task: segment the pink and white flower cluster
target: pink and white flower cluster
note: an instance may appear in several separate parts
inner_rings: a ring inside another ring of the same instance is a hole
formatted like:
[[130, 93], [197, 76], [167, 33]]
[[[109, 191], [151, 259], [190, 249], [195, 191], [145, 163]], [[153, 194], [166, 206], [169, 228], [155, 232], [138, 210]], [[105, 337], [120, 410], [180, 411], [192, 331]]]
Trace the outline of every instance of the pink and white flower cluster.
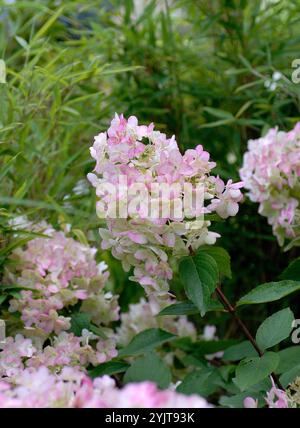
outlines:
[[53, 374], [45, 366], [37, 369], [26, 369], [11, 383], [0, 381], [0, 408], [95, 408], [206, 408], [211, 407], [206, 400], [197, 395], [187, 396], [177, 393], [171, 390], [160, 390], [151, 382], [134, 383], [126, 386], [122, 389], [117, 388], [114, 380], [106, 375], [93, 381], [83, 373], [74, 368], [66, 367], [58, 374]]
[[[15, 317], [6, 316], [8, 329], [13, 333], [17, 333], [15, 337], [7, 337], [0, 348], [0, 377], [18, 377], [24, 368], [45, 366], [57, 372], [66, 365], [80, 367], [82, 371], [90, 364], [96, 366], [117, 356], [116, 344], [113, 331], [110, 327], [111, 322], [119, 319], [118, 297], [106, 292], [104, 288], [108, 278], [107, 266], [103, 262], [98, 264], [95, 258], [96, 250], [80, 243], [60, 232], [55, 231], [51, 226], [43, 224], [33, 227], [35, 231], [43, 232], [48, 237], [39, 237], [32, 240], [23, 248], [19, 248], [13, 252], [6, 269], [3, 283], [20, 288], [19, 295], [9, 300], [9, 312], [20, 313], [21, 322]], [[71, 314], [74, 309], [75, 304], [77, 316], [85, 315], [94, 326], [93, 331], [100, 327], [105, 338], [100, 337], [83, 327], [78, 337], [68, 331], [71, 326]]]
[[81, 302], [80, 310], [90, 314], [93, 322], [98, 325], [107, 325], [112, 321], [119, 320], [119, 309], [116, 296], [104, 292], [104, 287], [109, 275], [107, 267], [103, 262], [98, 264], [95, 259], [96, 249], [84, 245], [67, 236], [63, 232], [54, 230], [49, 224], [42, 232], [49, 237], [39, 237], [29, 241], [25, 249], [19, 248], [13, 252], [5, 274], [4, 283], [11, 284], [21, 287], [20, 297], [9, 300], [9, 311], [13, 313], [17, 311], [21, 313], [21, 318], [26, 328], [35, 328], [41, 330], [47, 335], [51, 333], [57, 334], [70, 328], [70, 319], [63, 311]]
[[287, 132], [279, 131], [278, 128], [271, 129], [265, 136], [248, 142], [248, 150], [244, 156], [243, 166], [240, 171], [240, 175], [245, 184], [245, 186], [249, 191], [249, 197], [251, 201], [259, 203], [259, 213], [268, 218], [269, 225], [272, 225], [274, 235], [276, 236], [280, 245], [283, 245], [286, 239], [291, 240], [288, 248], [300, 244], [300, 211], [299, 207], [300, 197], [300, 123], [297, 123], [293, 130]]
[[[288, 396], [286, 392], [276, 387], [276, 386], [273, 379], [271, 378], [272, 383], [272, 387], [269, 392], [268, 390], [265, 400], [266, 404], [268, 408], [289, 408], [291, 404], [291, 401]], [[247, 408], [257, 408], [258, 406], [258, 401], [251, 397], [246, 397], [244, 401], [244, 407]]]
[[[218, 177], [209, 175], [216, 164], [210, 160], [210, 155], [200, 145], [181, 154], [174, 136], [169, 139], [161, 132], [154, 130], [154, 125], [140, 126], [136, 117], [132, 116], [127, 119], [116, 114], [107, 132], [97, 135], [93, 146], [90, 150], [92, 156], [96, 161], [95, 173], [88, 174], [88, 178], [95, 188], [98, 199], [97, 208], [98, 214], [102, 216], [104, 205], [111, 203], [112, 199], [121, 206], [125, 200], [130, 205], [127, 191], [125, 199], [124, 187], [119, 186], [117, 194], [103, 191], [103, 183], [118, 185], [120, 177], [126, 177], [126, 186], [130, 189], [139, 184], [152, 191], [154, 185], [165, 184], [172, 187], [173, 191], [167, 196], [160, 197], [156, 215], [149, 217], [142, 198], [136, 212], [128, 211], [124, 218], [111, 218], [107, 212], [107, 229], [100, 230], [103, 249], [111, 249], [113, 256], [122, 261], [123, 268], [127, 271], [133, 266], [134, 272], [131, 279], [141, 284], [149, 294], [165, 295], [168, 291], [168, 282], [172, 277], [171, 263], [174, 257], [188, 254], [190, 247], [194, 250], [205, 244], [213, 244], [220, 235], [210, 230], [211, 222], [199, 216], [215, 213], [224, 218], [236, 215], [238, 211], [238, 204], [242, 198], [241, 190], [242, 183], [234, 183], [230, 179], [226, 184]], [[186, 183], [202, 187], [205, 203], [193, 211], [194, 215], [188, 218], [185, 216], [179, 217], [171, 210], [166, 217], [159, 215], [166, 204], [174, 207], [176, 201], [185, 199], [182, 190]]]
[[0, 378], [9, 378], [14, 380], [20, 376], [26, 367], [36, 368], [45, 367], [56, 373], [62, 370], [65, 366], [76, 367], [80, 370], [85, 371], [85, 367], [90, 364], [95, 366], [113, 358], [117, 356], [117, 352], [115, 348], [115, 342], [111, 339], [103, 340], [84, 329], [80, 338], [71, 333], [63, 332], [51, 339], [51, 344], [44, 347], [42, 343], [32, 339], [23, 337], [21, 334], [17, 334], [15, 338], [9, 337], [6, 339], [5, 344], [1, 346], [0, 357]]

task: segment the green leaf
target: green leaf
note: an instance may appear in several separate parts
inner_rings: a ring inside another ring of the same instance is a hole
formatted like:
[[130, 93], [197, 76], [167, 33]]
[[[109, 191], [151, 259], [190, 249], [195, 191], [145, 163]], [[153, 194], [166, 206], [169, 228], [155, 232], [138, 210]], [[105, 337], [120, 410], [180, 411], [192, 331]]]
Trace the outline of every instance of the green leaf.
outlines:
[[91, 323], [90, 318], [91, 318], [89, 314], [82, 312], [76, 312], [71, 315], [71, 327], [69, 331], [75, 333], [73, 334], [79, 337], [82, 335], [82, 330], [85, 329], [97, 335], [103, 339], [107, 339], [107, 337], [103, 331], [102, 330], [102, 329], [96, 326]]
[[218, 352], [223, 351], [227, 348], [230, 347], [236, 343], [236, 339], [230, 339], [228, 340], [210, 340], [212, 341], [205, 340], [197, 342], [192, 343], [191, 351], [194, 355], [198, 357], [206, 355], [213, 354]]
[[159, 388], [166, 389], [170, 384], [172, 379], [170, 370], [166, 364], [156, 354], [152, 353], [148, 353], [148, 354], [135, 360], [126, 372], [123, 381], [126, 383], [136, 382], [151, 381], [157, 384]]
[[250, 395], [249, 391], [245, 392], [228, 397], [229, 396], [222, 396], [219, 402], [220, 405], [225, 407], [234, 408], [244, 408], [244, 399], [250, 396], [255, 399], [256, 399], [260, 396], [259, 392], [254, 393], [256, 394], [251, 393]]
[[[171, 316], [190, 315], [194, 315], [199, 314], [199, 310], [197, 308], [192, 302], [188, 301], [183, 301], [185, 302], [176, 303], [169, 306], [168, 306], [161, 311], [159, 313], [157, 316]], [[207, 312], [209, 311], [224, 310], [224, 308], [219, 302], [215, 301], [212, 300], [208, 308], [207, 307]]]
[[289, 265], [283, 272], [280, 276], [281, 279], [285, 280], [289, 280], [300, 281], [300, 257], [291, 262]]
[[206, 369], [200, 369], [188, 374], [177, 388], [176, 391], [183, 394], [188, 395], [197, 394], [206, 397], [214, 392], [218, 389], [221, 378], [217, 371], [213, 369], [209, 368], [210, 369], [204, 368]]
[[274, 346], [279, 343], [285, 339], [290, 335], [293, 328], [292, 324], [294, 320], [294, 316], [292, 312], [288, 307], [272, 315], [265, 320], [260, 326], [257, 331], [256, 336], [256, 340], [259, 347], [263, 350], [265, 350]]
[[86, 246], [90, 246], [89, 245], [88, 241], [83, 231], [79, 229], [73, 229], [72, 231], [82, 245]]
[[97, 366], [93, 369], [88, 371], [88, 375], [92, 378], [101, 377], [99, 376], [107, 375], [111, 375], [119, 373], [126, 371], [129, 367], [130, 365], [127, 363], [123, 361], [109, 361], [111, 362], [104, 363]]
[[211, 295], [215, 289], [218, 279], [218, 269], [216, 261], [209, 255], [199, 251], [195, 256], [189, 256], [182, 259], [179, 266], [179, 273], [185, 289], [187, 296], [195, 305], [199, 309], [201, 316], [204, 316], [208, 309], [211, 299]]
[[288, 371], [293, 367], [297, 367], [300, 363], [300, 346], [294, 346], [287, 348], [278, 352], [278, 354], [280, 359], [279, 364], [276, 370], [276, 373], [280, 374]]
[[93, 333], [105, 340], [106, 338], [107, 340], [107, 337], [103, 330], [99, 327], [91, 323], [89, 327], [89, 330]]
[[0, 298], [0, 306], [3, 302], [4, 304], [4, 302], [8, 296], [6, 295], [1, 295]]
[[242, 392], [243, 391], [259, 382], [264, 379], [276, 370], [279, 362], [279, 358], [278, 354], [272, 352], [268, 352], [261, 357], [249, 358], [245, 360], [241, 361], [236, 370], [235, 382]]
[[296, 291], [300, 290], [300, 282], [296, 281], [286, 280], [282, 280], [284, 281], [266, 283], [258, 286], [240, 299], [236, 305], [239, 306], [249, 304], [257, 304], [269, 302], [279, 300], [284, 297]]
[[238, 361], [244, 358], [254, 357], [257, 356], [257, 352], [253, 346], [250, 341], [244, 341], [240, 343], [232, 346], [226, 349], [222, 358], [226, 361]]
[[281, 384], [285, 388], [291, 383], [298, 377], [300, 376], [300, 364], [299, 364], [281, 375], [279, 379]]
[[234, 118], [231, 112], [209, 107], [205, 107], [202, 109], [215, 117], [219, 118], [220, 119], [234, 119]]
[[176, 336], [170, 333], [160, 329], [151, 328], [143, 331], [135, 336], [129, 344], [125, 348], [121, 349], [118, 355], [120, 357], [127, 356], [131, 356], [145, 353], [166, 342], [176, 338]]
[[51, 12], [53, 13], [49, 20], [45, 22], [41, 28], [35, 33], [32, 39], [31, 43], [35, 42], [37, 40], [45, 35], [50, 28], [55, 22], [59, 17], [62, 14], [64, 7], [61, 7], [56, 10], [57, 11]]
[[219, 271], [220, 275], [230, 278], [232, 277], [230, 256], [228, 252], [223, 248], [222, 247], [208, 246], [202, 246], [204, 247], [200, 247], [199, 251], [203, 251], [207, 254], [213, 257], [217, 264]]
[[168, 306], [161, 311], [159, 312], [157, 316], [166, 316], [170, 315], [172, 316], [189, 315], [199, 314], [199, 311], [197, 308], [192, 302], [188, 301], [178, 303], [174, 304]]
[[70, 332], [74, 333], [74, 335], [78, 336], [78, 337], [82, 335], [82, 330], [85, 329], [89, 330], [90, 328], [90, 318], [89, 314], [76, 312], [71, 315], [71, 325]]

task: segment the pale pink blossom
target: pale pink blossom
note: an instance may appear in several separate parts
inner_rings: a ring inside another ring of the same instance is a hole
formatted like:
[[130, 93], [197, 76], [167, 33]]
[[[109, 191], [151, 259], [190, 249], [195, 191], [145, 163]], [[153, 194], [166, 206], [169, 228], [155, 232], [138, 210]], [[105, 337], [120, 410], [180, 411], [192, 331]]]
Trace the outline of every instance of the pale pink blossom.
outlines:
[[[210, 230], [211, 222], [205, 219], [200, 221], [197, 217], [216, 212], [222, 218], [237, 215], [238, 205], [242, 198], [241, 188], [243, 183], [232, 183], [231, 179], [225, 184], [219, 177], [215, 178], [209, 174], [216, 165], [210, 158], [209, 153], [200, 145], [181, 154], [174, 136], [170, 138], [155, 129], [153, 123], [148, 126], [139, 125], [136, 117], [132, 116], [127, 119], [116, 114], [107, 132], [99, 134], [90, 150], [92, 157], [97, 161], [94, 173], [88, 174], [88, 179], [96, 189], [97, 200], [96, 211], [100, 217], [106, 216], [107, 229], [100, 229], [102, 241], [101, 245], [103, 249], [111, 249], [113, 256], [121, 261], [124, 269], [128, 272], [133, 266], [133, 274], [130, 279], [142, 285], [148, 294], [167, 295], [169, 287], [168, 282], [173, 277], [172, 260], [188, 254], [191, 248], [196, 251], [201, 245], [213, 245], [220, 235]], [[186, 184], [201, 186], [205, 203], [200, 207], [192, 204], [188, 216], [175, 210], [176, 206], [184, 201], [183, 189]], [[110, 210], [117, 205], [122, 208], [135, 201], [129, 192], [140, 184], [147, 192], [140, 197], [138, 206], [135, 211], [127, 210], [124, 215], [114, 216]], [[172, 186], [171, 191], [162, 198], [155, 194], [155, 184]], [[159, 203], [151, 207], [151, 213], [146, 199], [150, 188], [152, 200]], [[118, 191], [109, 190], [105, 185], [110, 184], [118, 187]], [[120, 177], [125, 177], [126, 184], [119, 184]], [[126, 186], [130, 191], [125, 191]]]
[[150, 382], [145, 382], [127, 385], [122, 389], [117, 388], [114, 380], [107, 376], [97, 378], [93, 381], [75, 368], [66, 367], [58, 374], [51, 373], [45, 366], [37, 369], [25, 369], [12, 383], [0, 382], [0, 408], [7, 408], [206, 408], [213, 407], [203, 398], [196, 395], [186, 396], [170, 390], [159, 390], [156, 385]]
[[290, 241], [287, 247], [287, 249], [300, 244], [300, 212], [299, 208], [300, 194], [300, 122], [289, 132], [280, 131], [276, 128], [272, 129], [263, 137], [248, 142], [248, 150], [244, 155], [243, 167], [240, 171], [240, 175], [245, 184], [245, 186], [249, 191], [248, 195], [251, 201], [259, 203], [259, 213], [267, 218], [280, 245], [283, 245], [286, 240]]
[[92, 322], [98, 325], [108, 326], [110, 322], [118, 320], [119, 312], [117, 297], [106, 294], [104, 288], [109, 276], [107, 266], [96, 262], [96, 249], [80, 243], [62, 232], [55, 231], [50, 225], [41, 224], [39, 230], [36, 224], [34, 231], [42, 232], [48, 236], [33, 239], [23, 248], [16, 249], [12, 254], [6, 269], [4, 279], [6, 283], [21, 287], [20, 296], [9, 301], [9, 312], [21, 312], [21, 319], [27, 329], [32, 328], [40, 329], [47, 335], [54, 333], [58, 335], [63, 331], [69, 330], [71, 326], [71, 318], [64, 313], [62, 309], [69, 308], [79, 303], [80, 311], [89, 313]]

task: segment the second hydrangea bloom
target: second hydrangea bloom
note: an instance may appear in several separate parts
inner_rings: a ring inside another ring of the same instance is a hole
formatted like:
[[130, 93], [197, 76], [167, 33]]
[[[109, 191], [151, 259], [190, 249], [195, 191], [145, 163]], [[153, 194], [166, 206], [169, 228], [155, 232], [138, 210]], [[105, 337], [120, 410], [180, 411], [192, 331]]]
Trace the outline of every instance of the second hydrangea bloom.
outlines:
[[300, 244], [300, 212], [299, 208], [300, 196], [300, 122], [289, 132], [280, 131], [276, 128], [272, 129], [263, 137], [248, 142], [248, 150], [244, 156], [243, 166], [240, 172], [241, 177], [249, 191], [248, 195], [251, 200], [259, 203], [259, 213], [268, 218], [268, 222], [272, 226], [274, 235], [276, 236], [280, 245], [284, 245], [285, 241], [289, 240], [290, 242], [287, 248]]

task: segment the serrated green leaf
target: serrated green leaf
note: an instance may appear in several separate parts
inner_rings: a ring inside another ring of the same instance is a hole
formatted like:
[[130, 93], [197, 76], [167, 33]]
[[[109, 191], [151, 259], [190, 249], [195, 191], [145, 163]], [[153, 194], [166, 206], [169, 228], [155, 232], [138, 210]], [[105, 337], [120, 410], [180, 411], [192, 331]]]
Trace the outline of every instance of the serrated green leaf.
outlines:
[[220, 275], [230, 278], [232, 277], [231, 268], [231, 261], [229, 253], [223, 248], [222, 247], [210, 246], [204, 246], [202, 247], [198, 250], [204, 252], [212, 257], [213, 257], [217, 264], [219, 271]]
[[179, 265], [179, 273], [185, 289], [187, 296], [195, 305], [199, 309], [201, 316], [204, 316], [208, 309], [211, 301], [211, 296], [217, 284], [218, 278], [218, 269], [216, 261], [209, 255], [199, 251], [195, 256], [189, 256], [182, 259]]

